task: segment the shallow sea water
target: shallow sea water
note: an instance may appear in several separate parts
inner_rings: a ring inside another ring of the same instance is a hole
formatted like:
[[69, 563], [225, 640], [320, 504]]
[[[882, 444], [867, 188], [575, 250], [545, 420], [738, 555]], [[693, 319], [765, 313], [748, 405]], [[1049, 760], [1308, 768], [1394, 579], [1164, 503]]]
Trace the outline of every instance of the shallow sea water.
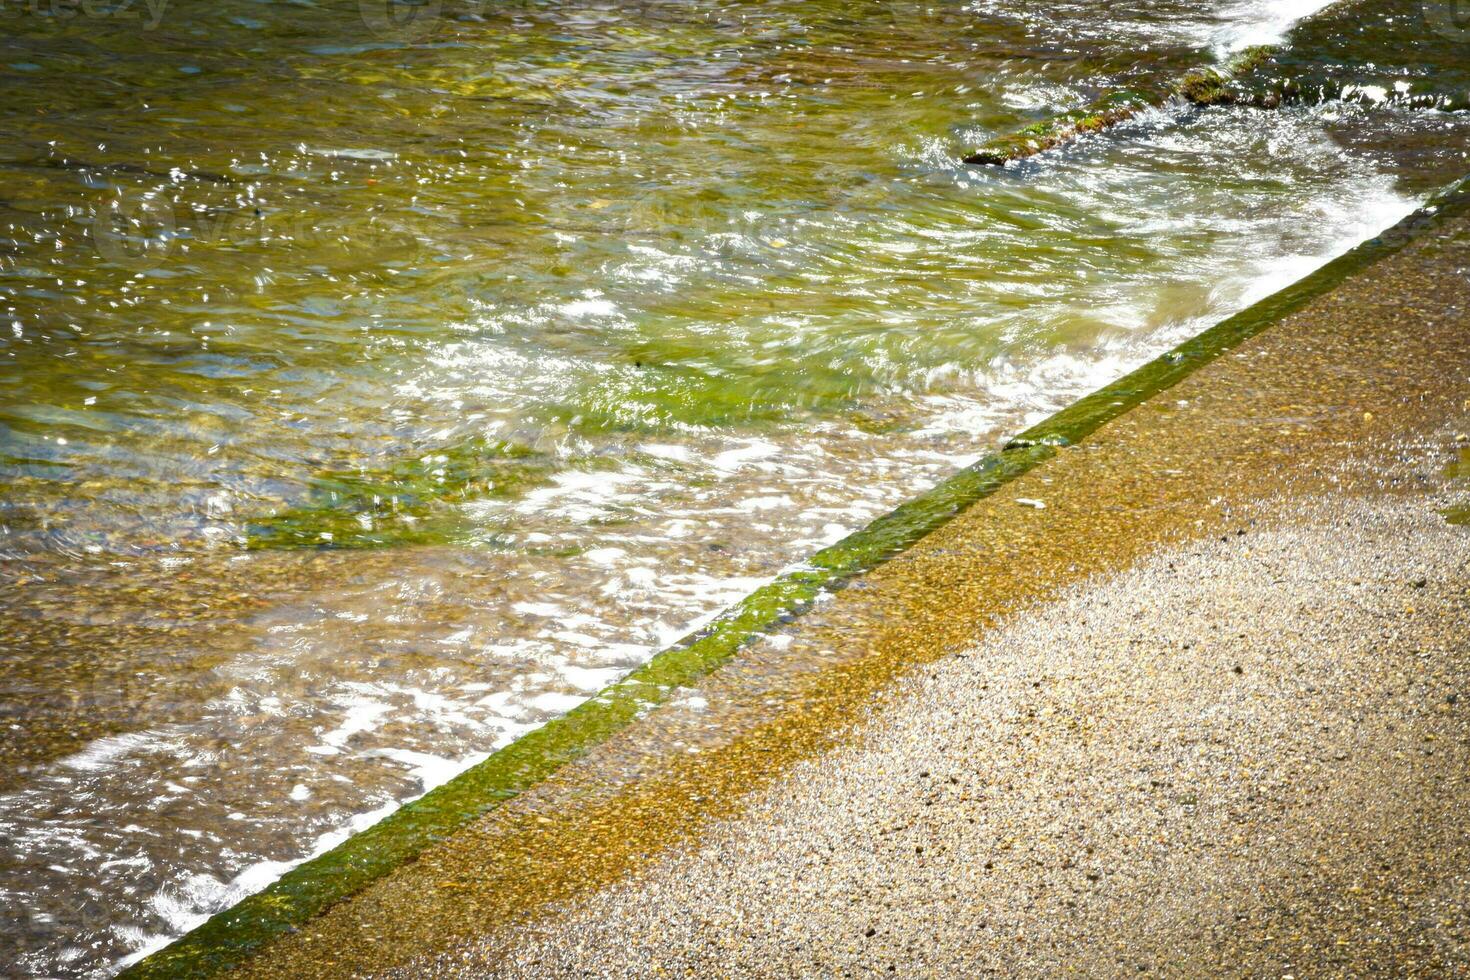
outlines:
[[223, 0], [204, 9], [159, 4], [77, 10], [29, 0], [0, 10], [0, 667], [1, 974], [96, 975], [176, 934], [585, 698], [772, 576], [975, 459], [1013, 432], [1391, 225], [1429, 191], [1468, 171], [1463, 116], [1394, 102], [1395, 82], [1461, 91], [1455, 35], [1421, 8], [1374, 7], [1385, 34], [1405, 25], [1435, 42], [1407, 57], [1370, 59], [1384, 43], [1319, 17], [1302, 62], [1383, 91], [1380, 99], [1156, 113], [1016, 168], [971, 169], [958, 161], [984, 139], [1119, 86], [1160, 79], [1276, 38], [1322, 4], [873, 3], [433, 2], [417, 7]]

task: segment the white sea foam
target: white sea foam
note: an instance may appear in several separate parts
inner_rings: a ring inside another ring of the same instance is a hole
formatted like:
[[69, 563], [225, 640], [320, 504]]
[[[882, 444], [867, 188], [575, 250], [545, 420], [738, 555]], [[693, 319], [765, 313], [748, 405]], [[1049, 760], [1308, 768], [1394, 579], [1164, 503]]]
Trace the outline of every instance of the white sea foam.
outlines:
[[1244, 0], [1221, 8], [1217, 16], [1222, 23], [1207, 34], [1207, 44], [1222, 58], [1253, 46], [1279, 44], [1285, 41], [1292, 27], [1338, 0]]

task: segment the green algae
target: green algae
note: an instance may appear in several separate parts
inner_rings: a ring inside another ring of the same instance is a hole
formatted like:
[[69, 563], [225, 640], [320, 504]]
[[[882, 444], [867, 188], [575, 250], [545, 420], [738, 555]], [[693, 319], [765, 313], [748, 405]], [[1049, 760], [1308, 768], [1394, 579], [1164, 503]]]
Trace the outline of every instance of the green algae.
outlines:
[[453, 505], [480, 499], [512, 499], [548, 481], [555, 468], [549, 457], [514, 443], [477, 440], [389, 463], [380, 469], [327, 471], [311, 479], [304, 502], [250, 523], [246, 543], [250, 549], [293, 547], [358, 548], [440, 543], [467, 534], [468, 526]]
[[1470, 448], [1463, 448], [1459, 451], [1457, 459], [1446, 466], [1443, 472], [1447, 478], [1454, 480], [1470, 478]]
[[1274, 45], [1256, 45], [1244, 49], [1232, 58], [1230, 62], [1230, 71], [1233, 76], [1253, 71], [1268, 63], [1276, 54], [1281, 49]]
[[1230, 104], [1235, 99], [1228, 85], [1229, 77], [1213, 69], [1203, 69], [1186, 75], [1177, 85], [1175, 90], [1178, 95], [1194, 105], [1203, 106]]
[[1134, 91], [1119, 91], [1110, 93], [1082, 108], [1031, 124], [1015, 133], [993, 141], [964, 159], [965, 163], [975, 165], [1001, 165], [1046, 151], [1081, 135], [1098, 132], [1131, 118], [1163, 101]]
[[1172, 86], [1172, 94], [1196, 106], [1214, 106], [1235, 104], [1242, 99], [1237, 83], [1240, 77], [1255, 71], [1270, 61], [1279, 48], [1269, 45], [1248, 47], [1230, 59], [1224, 70], [1204, 68], [1188, 73]]
[[305, 864], [121, 974], [128, 978], [203, 977], [222, 972], [419, 854], [424, 849], [575, 760], [686, 685], [720, 666], [766, 631], [804, 610], [819, 596], [906, 549], [978, 501], [1224, 354], [1435, 226], [1422, 216], [1470, 212], [1466, 181], [1460, 181], [1394, 228], [1348, 252], [1308, 277], [1232, 317], [1018, 435], [1000, 451], [985, 458], [757, 590], [710, 624], [578, 707], [506, 747], [482, 763], [404, 807], [325, 854]]
[[[1459, 481], [1470, 478], [1470, 448], [1463, 448], [1459, 451], [1457, 459], [1446, 466], [1443, 472], [1446, 478], [1452, 481]], [[1439, 512], [1449, 523], [1459, 525], [1470, 525], [1470, 505], [1460, 505], [1444, 509]]]

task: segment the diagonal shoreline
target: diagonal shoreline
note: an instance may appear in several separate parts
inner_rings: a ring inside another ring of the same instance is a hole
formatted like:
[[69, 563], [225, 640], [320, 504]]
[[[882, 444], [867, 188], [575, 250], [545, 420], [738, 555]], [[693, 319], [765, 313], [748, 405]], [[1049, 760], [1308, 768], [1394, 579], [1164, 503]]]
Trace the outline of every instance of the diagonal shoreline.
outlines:
[[[574, 711], [526, 737], [327, 854], [297, 868], [276, 883], [125, 972], [127, 976], [205, 976], [237, 965], [284, 936], [266, 959], [301, 975], [328, 974], [311, 955], [300, 960], [299, 928], [326, 912], [326, 919], [349, 919], [358, 893], [392, 891], [394, 873], [422, 856], [454, 848], [450, 836], [468, 825], [494, 818], [498, 806], [561, 775], [562, 767], [621, 737], [653, 708], [737, 655], [748, 656], [752, 643], [806, 610], [821, 596], [856, 579], [869, 591], [865, 573], [904, 566], [908, 550], [1032, 471], [1044, 480], [1065, 446], [1076, 445], [1189, 377], [1403, 249], [1438, 237], [1470, 210], [1467, 194], [1458, 186], [1390, 231], [1339, 258], [1306, 279], [1226, 321], [1022, 434], [1001, 452], [987, 458], [759, 590], [706, 629], [673, 648]], [[341, 958], [351, 962], [350, 946], [342, 946]], [[548, 898], [556, 897], [555, 889], [542, 888]], [[898, 676], [899, 662], [885, 677]], [[544, 841], [525, 852], [539, 853]]]

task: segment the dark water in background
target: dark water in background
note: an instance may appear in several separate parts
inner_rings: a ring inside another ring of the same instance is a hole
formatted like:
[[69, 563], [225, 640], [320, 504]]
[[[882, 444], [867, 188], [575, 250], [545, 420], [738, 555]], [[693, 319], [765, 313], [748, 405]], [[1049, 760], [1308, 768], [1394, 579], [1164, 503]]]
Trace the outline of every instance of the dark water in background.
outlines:
[[421, 7], [246, 0], [82, 8], [0, 3], [0, 327], [0, 731], [0, 974], [88, 974], [181, 930], [583, 698], [770, 576], [987, 451], [1000, 437], [1289, 281], [1399, 218], [1424, 194], [1467, 171], [1466, 97], [1470, 22], [1454, 5], [1344, 4], [1309, 20], [1271, 72], [1333, 96], [1277, 109], [1167, 110], [1017, 169], [976, 171], [958, 160], [986, 137], [1138, 80], [1158, 79], [1274, 38], [1320, 4], [892, 2], [431, 2]]

